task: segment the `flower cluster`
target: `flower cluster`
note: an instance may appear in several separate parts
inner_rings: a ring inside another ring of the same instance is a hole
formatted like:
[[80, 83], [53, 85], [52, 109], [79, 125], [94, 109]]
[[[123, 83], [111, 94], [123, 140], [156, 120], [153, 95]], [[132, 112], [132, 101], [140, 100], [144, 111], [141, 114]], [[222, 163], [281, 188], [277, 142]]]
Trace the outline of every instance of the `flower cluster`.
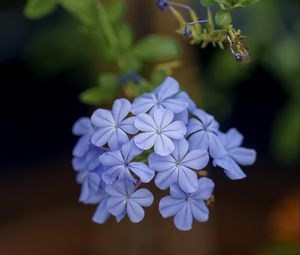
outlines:
[[202, 177], [199, 171], [205, 168], [211, 158], [213, 167], [221, 167], [229, 178], [233, 180], [241, 179], [246, 176], [239, 165], [250, 165], [255, 162], [256, 154], [254, 150], [241, 147], [243, 136], [235, 129], [231, 129], [226, 133], [220, 132], [218, 122], [210, 115], [196, 106], [187, 93], [180, 91], [178, 81], [168, 76], [163, 83], [152, 92], [143, 94], [131, 103], [126, 99], [118, 99], [114, 101], [111, 111], [104, 109], [97, 109], [90, 118], [81, 118], [73, 125], [73, 133], [80, 137], [73, 151], [73, 166], [77, 174], [77, 181], [81, 186], [80, 202], [98, 205], [93, 217], [93, 222], [104, 223], [112, 214], [118, 222], [127, 215], [132, 222], [138, 223], [144, 218], [144, 207], [150, 206], [153, 202], [153, 195], [148, 189], [139, 187], [154, 179], [155, 185], [162, 190], [170, 189], [170, 194], [160, 200], [159, 209], [161, 215], [165, 218], [174, 216], [174, 225], [181, 230], [188, 230], [192, 228], [193, 219], [200, 221], [207, 221], [209, 212], [206, 203], [212, 195], [214, 184], [208, 177]]

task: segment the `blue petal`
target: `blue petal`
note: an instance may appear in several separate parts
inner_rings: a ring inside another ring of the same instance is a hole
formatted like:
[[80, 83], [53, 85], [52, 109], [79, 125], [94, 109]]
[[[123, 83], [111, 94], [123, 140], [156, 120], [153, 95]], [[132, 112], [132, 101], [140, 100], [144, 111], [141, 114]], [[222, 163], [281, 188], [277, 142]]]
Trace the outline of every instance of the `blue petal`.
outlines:
[[140, 149], [135, 145], [134, 139], [131, 139], [131, 140], [122, 146], [122, 154], [126, 162], [130, 162], [135, 156], [139, 155], [144, 151]]
[[116, 221], [119, 223], [126, 215], [126, 211], [124, 207], [124, 211], [119, 215], [114, 217], [116, 217]]
[[135, 99], [133, 103], [132, 102], [131, 112], [136, 115], [147, 112], [154, 106], [156, 102], [156, 98], [154, 94], [152, 93], [146, 93], [140, 97]]
[[197, 170], [203, 169], [208, 163], [209, 159], [209, 156], [206, 150], [191, 150], [182, 160], [182, 164], [183, 166]]
[[204, 150], [208, 150], [209, 142], [209, 141], [208, 137], [207, 132], [203, 131], [198, 131], [200, 132], [197, 132], [192, 135], [191, 136], [188, 141], [189, 142], [189, 146], [190, 150], [195, 150], [199, 149]]
[[172, 141], [166, 135], [162, 134], [161, 135], [157, 135], [157, 137], [154, 146], [154, 150], [158, 155], [165, 156], [169, 155], [174, 151], [175, 147]]
[[153, 170], [148, 167], [145, 163], [141, 162], [131, 162], [128, 167], [133, 172], [139, 177], [142, 183], [146, 183], [150, 182], [153, 178], [155, 174]]
[[84, 156], [88, 151], [90, 147], [91, 141], [90, 142], [91, 136], [88, 134], [86, 134], [79, 138], [79, 139], [73, 150], [73, 156], [80, 157]]
[[120, 198], [114, 197], [109, 197], [107, 200], [106, 206], [108, 210], [112, 215], [117, 216], [121, 214], [122, 214], [125, 209], [126, 203], [126, 199], [124, 197]]
[[174, 142], [175, 148], [173, 152], [172, 151], [172, 155], [177, 161], [181, 161], [186, 155], [188, 151], [189, 145], [186, 139], [181, 139], [179, 140], [175, 140]]
[[204, 177], [198, 180], [198, 187], [197, 191], [191, 194], [190, 196], [197, 200], [207, 200], [212, 196], [212, 192], [213, 192], [215, 186], [212, 180], [208, 178]]
[[170, 99], [166, 99], [161, 102], [161, 105], [167, 109], [168, 109], [174, 113], [179, 113], [186, 109], [187, 109], [188, 105], [185, 101], [177, 98], [168, 98]]
[[155, 143], [158, 135], [154, 132], [146, 132], [144, 133], [138, 134], [134, 137], [134, 141], [137, 147], [143, 150], [147, 150], [151, 148]]
[[79, 136], [87, 134], [93, 132], [93, 128], [90, 119], [87, 117], [83, 117], [76, 121], [72, 128], [72, 133], [75, 135]]
[[81, 191], [79, 199], [80, 202], [83, 202], [88, 199], [90, 193], [89, 189], [89, 185], [87, 180], [85, 180], [82, 185], [81, 187]]
[[127, 116], [131, 109], [131, 105], [129, 101], [126, 99], [118, 99], [114, 101], [112, 108], [112, 114], [114, 119], [116, 123], [120, 124], [123, 119]]
[[153, 117], [155, 124], [155, 129], [158, 130], [158, 129], [161, 130], [166, 128], [172, 121], [174, 117], [173, 113], [169, 110], [160, 108], [158, 109], [156, 109], [153, 113]]
[[115, 128], [111, 127], [108, 127], [104, 128], [100, 128], [92, 135], [91, 140], [91, 141], [94, 145], [99, 147], [105, 145], [108, 141], [111, 136], [114, 135], [115, 131]]
[[110, 167], [105, 171], [103, 172], [101, 176], [105, 184], [112, 184], [121, 174], [125, 172], [125, 170], [124, 165], [115, 165], [111, 167]]
[[173, 139], [180, 139], [184, 138], [184, 137], [186, 133], [186, 127], [183, 122], [179, 121], [175, 121], [173, 122], [163, 129], [163, 134]]
[[189, 96], [186, 92], [182, 91], [180, 93], [176, 95], [176, 98], [180, 98], [184, 100], [188, 103], [188, 109], [191, 113], [192, 112], [196, 109], [196, 105], [195, 103]]
[[209, 212], [208, 208], [207, 207], [204, 202], [205, 201], [199, 200], [192, 200], [190, 204], [191, 210], [192, 210], [192, 214], [195, 219], [200, 222], [204, 222], [208, 220]]
[[180, 187], [184, 192], [189, 193], [196, 191], [198, 187], [198, 178], [195, 172], [183, 166], [181, 166], [180, 168], [179, 166], [178, 177], [178, 183]]
[[209, 154], [214, 158], [218, 157], [222, 157], [226, 155], [227, 153], [227, 152], [224, 147], [221, 141], [220, 140], [214, 133], [208, 132], [207, 135], [208, 135], [209, 149]]
[[204, 131], [204, 125], [198, 120], [194, 118], [190, 119], [187, 128], [188, 126], [187, 131], [187, 135], [189, 135], [199, 131]]
[[111, 112], [107, 110], [103, 109], [98, 109], [92, 114], [91, 119], [92, 124], [93, 124], [97, 127], [101, 128], [108, 127], [112, 127], [115, 125], [115, 121], [113, 117]]
[[221, 133], [220, 136], [220, 138], [226, 149], [229, 149], [237, 147], [241, 145], [243, 140], [243, 136], [242, 135], [237, 129], [233, 128], [232, 128], [228, 130], [226, 134]]
[[163, 82], [158, 88], [156, 91], [156, 95], [157, 95], [159, 101], [161, 101], [165, 99], [174, 95], [179, 92], [179, 84], [175, 79], [171, 77], [167, 77]]
[[176, 227], [180, 230], [186, 231], [191, 229], [192, 227], [193, 218], [191, 208], [186, 202], [183, 207], [178, 211], [174, 218], [174, 223]]
[[116, 150], [122, 147], [125, 143], [129, 141], [129, 139], [126, 133], [119, 128], [117, 128], [113, 134], [112, 134], [108, 140], [108, 144], [111, 150]]
[[170, 155], [166, 156], [162, 156], [158, 155], [155, 153], [151, 153], [149, 157], [148, 156], [148, 161], [150, 168], [152, 168], [154, 170], [159, 172], [168, 170], [176, 165], [176, 160]]
[[207, 113], [201, 109], [196, 109], [193, 111], [193, 115], [197, 117], [203, 124], [204, 126], [208, 126], [214, 119], [215, 118], [211, 115]]
[[180, 188], [177, 184], [174, 184], [170, 186], [170, 192], [171, 196], [177, 198], [181, 198], [185, 199], [187, 198], [187, 194], [183, 191]]
[[113, 185], [106, 185], [105, 188], [105, 192], [111, 197], [123, 198], [125, 197], [127, 193], [125, 183], [120, 181], [115, 181]]
[[92, 219], [95, 223], [102, 224], [106, 222], [110, 215], [110, 214], [106, 207], [107, 197], [104, 198], [104, 199], [100, 201], [99, 205], [98, 205], [94, 214], [92, 218]]
[[155, 123], [153, 119], [150, 115], [146, 114], [141, 114], [137, 116], [134, 123], [136, 128], [141, 131], [149, 132], [153, 132], [157, 130], [156, 124]]
[[185, 205], [185, 199], [180, 199], [169, 196], [166, 196], [161, 199], [159, 203], [159, 210], [161, 214], [164, 218], [167, 218], [176, 215], [181, 208]]
[[255, 150], [242, 147], [236, 147], [238, 148], [234, 148], [228, 151], [229, 156], [233, 158], [238, 164], [243, 165], [251, 165], [255, 162], [256, 158], [256, 152]]
[[141, 221], [144, 217], [144, 210], [139, 204], [134, 201], [130, 199], [129, 200], [127, 203], [126, 210], [127, 208], [127, 213], [129, 218], [133, 223], [137, 223]]
[[178, 113], [174, 114], [174, 119], [172, 120], [177, 121], [181, 121], [186, 125], [188, 125], [189, 119], [189, 114], [188, 110], [184, 110]]
[[246, 177], [245, 173], [244, 173], [235, 161], [229, 157], [225, 157], [223, 158], [217, 158], [213, 160], [213, 165], [216, 166], [216, 165], [219, 166], [224, 169], [225, 173], [230, 179], [235, 180], [242, 179]]
[[131, 195], [130, 199], [142, 206], [145, 207], [147, 207], [151, 205], [152, 204], [154, 199], [152, 193], [148, 190], [143, 188], [136, 191]]
[[170, 185], [171, 185], [177, 182], [178, 178], [178, 171], [176, 167], [174, 165], [172, 168], [166, 171], [160, 172], [156, 175], [155, 182], [156, 186], [161, 189], [164, 190], [170, 187]]
[[125, 132], [129, 134], [135, 134], [139, 131], [135, 128], [134, 124], [136, 117], [130, 117], [122, 121], [120, 125], [119, 124], [120, 129], [121, 129]]
[[108, 151], [110, 152], [105, 152], [105, 153], [101, 155], [99, 159], [100, 163], [106, 166], [119, 165], [124, 165], [124, 161], [123, 157], [121, 153], [121, 151]]

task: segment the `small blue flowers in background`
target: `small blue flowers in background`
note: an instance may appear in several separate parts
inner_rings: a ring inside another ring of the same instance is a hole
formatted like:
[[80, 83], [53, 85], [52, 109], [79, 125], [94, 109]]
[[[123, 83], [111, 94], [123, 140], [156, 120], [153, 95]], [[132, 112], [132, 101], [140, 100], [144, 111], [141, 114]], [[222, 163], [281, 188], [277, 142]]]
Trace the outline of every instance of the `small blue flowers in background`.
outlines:
[[213, 167], [221, 167], [231, 180], [241, 179], [246, 176], [240, 167], [253, 164], [256, 158], [256, 152], [252, 149], [241, 147], [243, 136], [235, 129], [231, 129], [226, 133], [221, 132], [218, 123], [213, 116], [198, 108], [186, 92], [180, 90], [178, 82], [173, 78], [167, 77], [162, 84], [151, 92], [146, 93], [135, 99], [132, 104], [126, 99], [118, 99], [113, 102], [112, 110], [98, 109], [92, 114], [91, 118], [85, 117], [79, 119], [73, 126], [73, 134], [80, 137], [74, 148], [72, 164], [74, 169], [77, 173], [77, 182], [82, 186], [79, 201], [86, 204], [97, 204], [96, 210], [92, 218], [94, 222], [103, 224], [112, 214], [119, 223], [126, 215], [134, 223], [140, 222], [145, 216], [144, 207], [150, 206], [154, 199], [150, 191], [139, 187], [148, 183], [153, 179], [156, 186], [163, 190], [170, 189], [170, 195], [160, 200], [159, 207], [160, 214], [165, 218], [174, 216], [174, 225], [181, 230], [188, 230], [192, 228], [193, 218], [200, 222], [208, 220], [209, 212], [205, 202], [212, 196], [214, 185], [210, 178], [202, 177], [199, 171], [206, 168], [211, 157]]

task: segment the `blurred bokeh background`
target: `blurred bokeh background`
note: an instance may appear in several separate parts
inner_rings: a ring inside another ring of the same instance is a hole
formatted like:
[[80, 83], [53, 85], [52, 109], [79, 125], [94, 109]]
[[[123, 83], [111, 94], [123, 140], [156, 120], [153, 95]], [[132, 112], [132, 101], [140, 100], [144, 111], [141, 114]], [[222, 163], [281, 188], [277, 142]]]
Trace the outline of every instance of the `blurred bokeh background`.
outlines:
[[[72, 147], [77, 140], [71, 135], [71, 126], [79, 117], [90, 114], [94, 108], [79, 101], [79, 94], [97, 83], [99, 74], [108, 69], [96, 38], [82, 29], [77, 21], [60, 7], [46, 17], [35, 20], [25, 18], [23, 12], [25, 0], [0, 0], [0, 72], [1, 96], [0, 197], [0, 255], [33, 255], [154, 254], [249, 255], [299, 255], [299, 125], [299, 4], [297, 0], [278, 1], [262, 0], [254, 6], [234, 12], [234, 22], [247, 36], [246, 40], [251, 52], [251, 63], [243, 64], [235, 62], [229, 51], [209, 47], [203, 50], [198, 46], [191, 46], [184, 38], [174, 33], [177, 23], [169, 11], [161, 12], [155, 8], [155, 1], [127, 0], [126, 21], [132, 25], [136, 38], [151, 33], [173, 36], [181, 46], [180, 65], [172, 74], [203, 108], [217, 117], [224, 131], [233, 126], [244, 134], [246, 147], [255, 148], [259, 156], [256, 165], [244, 169], [248, 176], [245, 180], [234, 182], [227, 179], [221, 171], [212, 171], [216, 184], [216, 205], [211, 209], [210, 220], [206, 223], [195, 223], [191, 232], [179, 232], [173, 225], [171, 219], [163, 221], [157, 209], [157, 203], [147, 210], [145, 220], [139, 224], [132, 224], [126, 219], [118, 225], [112, 218], [104, 225], [97, 225], [90, 220], [95, 207], [78, 204], [80, 188], [75, 182], [75, 175], [70, 164]], [[205, 14], [198, 1], [185, 1], [193, 5], [201, 18]]]

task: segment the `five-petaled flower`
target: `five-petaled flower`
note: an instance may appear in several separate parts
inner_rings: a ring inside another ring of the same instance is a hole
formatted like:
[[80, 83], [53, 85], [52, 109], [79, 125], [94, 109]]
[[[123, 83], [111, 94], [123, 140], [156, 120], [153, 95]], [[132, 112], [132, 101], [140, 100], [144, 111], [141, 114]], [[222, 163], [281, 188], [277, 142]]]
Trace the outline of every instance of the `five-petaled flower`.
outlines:
[[180, 90], [178, 82], [174, 79], [168, 76], [163, 83], [152, 92], [146, 93], [140, 97], [136, 98], [132, 104], [131, 112], [136, 115], [150, 111], [152, 113], [157, 109], [168, 109], [174, 113], [179, 113], [188, 108], [188, 103], [182, 98], [176, 96]]
[[132, 174], [133, 173], [138, 177], [141, 182], [146, 183], [152, 180], [154, 176], [154, 171], [148, 167], [145, 163], [141, 162], [132, 162], [133, 158], [138, 155], [139, 155], [144, 151], [137, 147], [132, 138], [130, 141], [123, 145], [121, 150], [110, 151], [103, 154], [99, 159], [102, 165], [106, 166], [106, 170], [102, 173], [102, 177], [103, 181], [107, 184], [112, 184], [116, 179], [125, 181], [126, 180], [135, 183], [138, 181]]
[[177, 183], [182, 190], [188, 193], [195, 192], [198, 187], [198, 179], [197, 174], [192, 170], [199, 170], [204, 168], [207, 164], [209, 160], [208, 154], [206, 150], [196, 150], [188, 151], [189, 147], [188, 142], [184, 139], [174, 141], [175, 145], [175, 149], [170, 155], [166, 156], [160, 156], [155, 153], [151, 154], [148, 159], [149, 163], [149, 166], [158, 172], [155, 179], [155, 183], [159, 188], [164, 189], [168, 188], [172, 184]]
[[144, 189], [135, 190], [135, 186], [132, 182], [124, 181], [126, 182], [117, 181], [110, 185], [106, 185], [105, 190], [108, 195], [107, 203], [106, 206], [109, 212], [113, 215], [117, 217], [121, 215], [123, 217], [126, 213], [132, 222], [137, 223], [141, 221], [144, 217], [144, 211], [143, 207], [149, 207], [153, 202], [153, 196], [149, 190], [142, 188]]
[[187, 134], [189, 138], [190, 149], [203, 149], [207, 150], [212, 157], [216, 156], [225, 155], [226, 153], [225, 149], [218, 136], [219, 127], [219, 123], [214, 119], [214, 117], [208, 114], [204, 111], [200, 109], [194, 109], [193, 114], [196, 118], [191, 118], [188, 125]]
[[175, 216], [174, 219], [174, 223], [177, 228], [181, 230], [190, 230], [192, 227], [193, 218], [200, 222], [207, 221], [209, 212], [204, 200], [208, 200], [211, 196], [214, 188], [214, 183], [210, 179], [203, 177], [198, 180], [198, 186], [196, 191], [192, 193], [187, 193], [181, 190], [177, 184], [171, 185], [170, 190], [170, 195], [165, 197], [160, 200], [159, 207], [160, 212], [164, 218]]
[[129, 140], [127, 133], [128, 134], [135, 134], [137, 131], [133, 124], [136, 117], [130, 117], [125, 119], [129, 113], [131, 109], [131, 105], [129, 101], [125, 99], [117, 99], [114, 103], [111, 111], [103, 109], [99, 109], [94, 112], [91, 118], [92, 123], [97, 129], [93, 134], [91, 138], [92, 143], [97, 146], [102, 146], [108, 143], [109, 147], [112, 149], [117, 149]]
[[169, 110], [165, 109], [156, 109], [153, 114], [153, 116], [143, 113], [137, 116], [135, 122], [135, 127], [142, 132], [136, 135], [134, 139], [136, 146], [143, 150], [147, 150], [154, 146], [155, 153], [159, 155], [164, 156], [168, 155], [173, 152], [175, 148], [174, 143], [171, 139], [182, 139], [186, 133], [186, 127], [182, 121], [176, 121], [172, 122], [174, 117], [173, 113]]
[[219, 137], [227, 152], [225, 155], [218, 157], [213, 158], [213, 165], [218, 166], [224, 169], [225, 173], [230, 179], [235, 180], [245, 178], [246, 176], [239, 166], [240, 165], [246, 166], [251, 165], [255, 162], [256, 158], [256, 154], [255, 150], [246, 148], [239, 146], [242, 144], [243, 138], [242, 134], [237, 131], [237, 130], [233, 128], [229, 130], [225, 134], [220, 132]]

